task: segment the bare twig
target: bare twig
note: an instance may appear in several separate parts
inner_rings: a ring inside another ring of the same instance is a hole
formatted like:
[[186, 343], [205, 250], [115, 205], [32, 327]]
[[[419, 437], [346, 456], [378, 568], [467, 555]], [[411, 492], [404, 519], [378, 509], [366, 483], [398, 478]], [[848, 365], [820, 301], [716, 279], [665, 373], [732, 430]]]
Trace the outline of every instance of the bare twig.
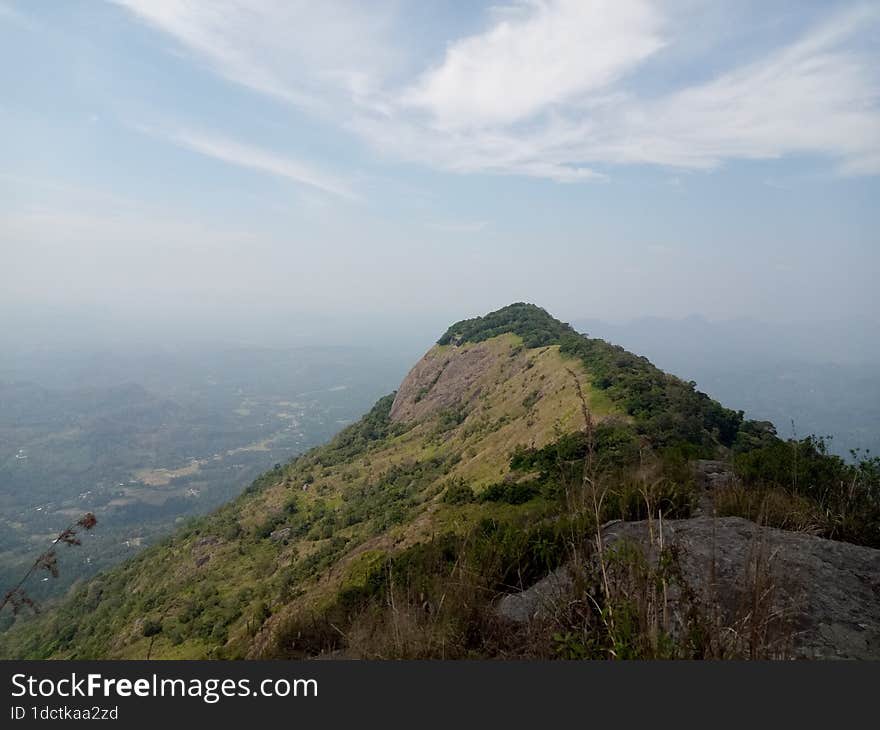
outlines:
[[52, 542], [53, 547], [38, 556], [34, 562], [15, 586], [8, 590], [0, 600], [0, 612], [4, 609], [7, 604], [11, 605], [13, 613], [17, 614], [25, 606], [30, 608], [36, 613], [40, 612], [37, 603], [24, 591], [24, 585], [35, 572], [42, 569], [48, 571], [52, 577], [58, 578], [59, 573], [55, 546], [61, 543], [65, 543], [69, 546], [79, 546], [81, 542], [77, 535], [80, 530], [90, 530], [98, 523], [94, 513], [88, 512], [84, 516], [61, 531]]

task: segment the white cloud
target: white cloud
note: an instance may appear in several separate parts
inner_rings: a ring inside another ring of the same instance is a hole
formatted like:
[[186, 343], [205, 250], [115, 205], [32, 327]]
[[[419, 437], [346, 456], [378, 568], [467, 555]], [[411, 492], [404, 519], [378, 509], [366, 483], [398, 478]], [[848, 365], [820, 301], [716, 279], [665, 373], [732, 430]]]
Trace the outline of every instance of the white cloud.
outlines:
[[429, 110], [441, 127], [468, 128], [516, 122], [580, 95], [603, 89], [662, 47], [659, 13], [645, 0], [532, 0], [519, 7], [517, 16], [506, 17], [484, 33], [460, 40], [450, 46], [442, 65], [428, 71], [403, 96], [403, 102]]
[[588, 96], [546, 115], [523, 129], [516, 125], [495, 124], [464, 132], [437, 128], [408, 120], [405, 129], [391, 127], [385, 120], [360, 120], [358, 129], [382, 148], [452, 170], [510, 172], [570, 181], [596, 176], [589, 165], [652, 164], [679, 168], [708, 169], [732, 159], [770, 159], [789, 154], [819, 154], [836, 160], [841, 173], [880, 173], [880, 117], [877, 66], [845, 43], [861, 29], [877, 25], [878, 13], [863, 6], [834, 18], [805, 37], [772, 54], [707, 81], [650, 98], [642, 98], [630, 91]]
[[[307, 109], [363, 138], [383, 155], [460, 173], [518, 174], [569, 182], [603, 177], [595, 169], [640, 163], [691, 170], [710, 169], [730, 160], [769, 159], [796, 154], [826, 157], [843, 174], [880, 174], [880, 77], [875, 45], [857, 43], [880, 27], [880, 7], [859, 4], [830, 17], [799, 39], [780, 39], [776, 49], [696, 82], [692, 67], [661, 75], [666, 86], [644, 84], [639, 75], [658, 59], [675, 59], [663, 51], [702, 29], [690, 29], [680, 5], [650, 0], [523, 0], [497, 10], [484, 31], [451, 42], [439, 62], [403, 76], [404, 36], [388, 4], [329, 3], [223, 0], [206, 4], [176, 0], [115, 0], [155, 27], [168, 33], [226, 78]], [[293, 162], [281, 163], [267, 152], [227, 141], [220, 145], [203, 139], [187, 145], [213, 156], [322, 187], [323, 177]], [[723, 68], [725, 58], [711, 55], [711, 68]]]

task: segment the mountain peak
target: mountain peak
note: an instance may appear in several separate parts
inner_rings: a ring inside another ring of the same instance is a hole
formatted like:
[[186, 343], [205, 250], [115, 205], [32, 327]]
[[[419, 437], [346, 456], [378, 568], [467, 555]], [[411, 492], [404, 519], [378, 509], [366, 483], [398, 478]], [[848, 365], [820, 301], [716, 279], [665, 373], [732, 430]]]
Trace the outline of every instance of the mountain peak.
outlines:
[[504, 334], [514, 334], [521, 337], [525, 346], [531, 348], [557, 344], [564, 335], [573, 334], [574, 330], [566, 323], [559, 321], [542, 308], [530, 303], [518, 302], [509, 305], [480, 317], [460, 321], [452, 325], [438, 341], [440, 345], [458, 345], [468, 342], [476, 343]]

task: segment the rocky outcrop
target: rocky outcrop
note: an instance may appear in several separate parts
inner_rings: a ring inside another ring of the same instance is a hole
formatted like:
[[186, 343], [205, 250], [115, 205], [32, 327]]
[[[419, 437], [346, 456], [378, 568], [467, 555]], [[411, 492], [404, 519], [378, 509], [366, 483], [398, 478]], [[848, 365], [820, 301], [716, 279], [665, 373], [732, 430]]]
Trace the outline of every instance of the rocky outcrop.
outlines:
[[[791, 627], [790, 654], [802, 658], [880, 659], [880, 550], [762, 526], [738, 517], [699, 517], [663, 523], [663, 543], [676, 545], [685, 580], [692, 589], [707, 599], [716, 602], [726, 615], [733, 615], [749, 602], [756, 571], [762, 571], [772, 591], [773, 609]], [[525, 622], [550, 611], [571, 583], [564, 567], [521, 593], [504, 597], [497, 606], [499, 614], [512, 621]], [[650, 527], [654, 540], [650, 540], [647, 522], [616, 523], [603, 531], [608, 547], [625, 538], [641, 544], [649, 554], [658, 541], [659, 526], [656, 521]]]
[[717, 460], [697, 460], [693, 462], [692, 467], [696, 483], [702, 489], [694, 515], [712, 515], [714, 510], [714, 492], [735, 486], [740, 483], [730, 463]]
[[558, 602], [564, 600], [572, 584], [572, 576], [568, 567], [564, 566], [559, 568], [526, 590], [504, 596], [498, 602], [496, 608], [498, 614], [505, 619], [519, 623], [524, 623], [540, 617], [546, 613], [551, 612]]
[[281, 541], [285, 540], [290, 537], [291, 531], [291, 527], [285, 527], [273, 531], [270, 533], [269, 538], [274, 541]]
[[706, 489], [711, 490], [731, 486], [737, 483], [737, 478], [731, 465], [727, 462], [714, 460], [696, 460], [693, 464], [695, 475], [698, 483]]
[[452, 353], [443, 348], [433, 348], [412, 369], [401, 384], [390, 410], [390, 418], [396, 422], [419, 420], [439, 411], [459, 405], [473, 395], [478, 383], [489, 371], [497, 357], [489, 342], [456, 349]]

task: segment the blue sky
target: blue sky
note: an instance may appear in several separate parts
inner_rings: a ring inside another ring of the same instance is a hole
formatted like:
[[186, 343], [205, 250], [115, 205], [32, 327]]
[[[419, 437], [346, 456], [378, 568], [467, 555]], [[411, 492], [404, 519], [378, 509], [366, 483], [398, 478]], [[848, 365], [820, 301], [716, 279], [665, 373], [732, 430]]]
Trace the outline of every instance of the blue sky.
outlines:
[[346, 335], [341, 323], [403, 322], [432, 328], [518, 300], [536, 301], [565, 319], [703, 315], [712, 318], [756, 317], [770, 321], [877, 317], [876, 295], [880, 156], [880, 5], [876, 3], [610, 0], [554, 0], [499, 3], [213, 1], [153, 0], [0, 2], [0, 254], [0, 306], [18, 322], [60, 318], [72, 327], [93, 320], [164, 326]]

